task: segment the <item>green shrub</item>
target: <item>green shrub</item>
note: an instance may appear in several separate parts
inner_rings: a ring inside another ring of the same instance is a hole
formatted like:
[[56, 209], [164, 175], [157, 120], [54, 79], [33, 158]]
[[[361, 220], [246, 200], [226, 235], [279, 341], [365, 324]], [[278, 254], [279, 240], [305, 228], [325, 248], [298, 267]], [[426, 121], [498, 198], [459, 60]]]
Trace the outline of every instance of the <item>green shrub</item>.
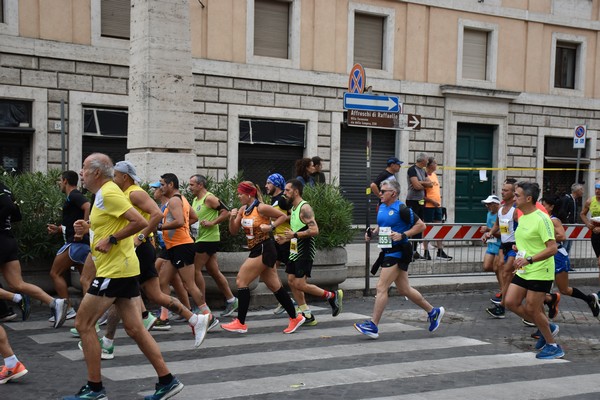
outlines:
[[13, 225], [13, 233], [18, 241], [20, 259], [25, 262], [36, 260], [52, 260], [56, 252], [62, 243], [62, 235], [48, 235], [47, 230], [47, 223], [60, 223], [62, 216], [62, 208], [65, 198], [57, 184], [60, 177], [61, 171], [57, 170], [51, 170], [45, 174], [40, 172], [16, 174], [0, 171], [0, 181], [8, 187], [12, 192], [15, 200], [19, 206], [23, 219]]

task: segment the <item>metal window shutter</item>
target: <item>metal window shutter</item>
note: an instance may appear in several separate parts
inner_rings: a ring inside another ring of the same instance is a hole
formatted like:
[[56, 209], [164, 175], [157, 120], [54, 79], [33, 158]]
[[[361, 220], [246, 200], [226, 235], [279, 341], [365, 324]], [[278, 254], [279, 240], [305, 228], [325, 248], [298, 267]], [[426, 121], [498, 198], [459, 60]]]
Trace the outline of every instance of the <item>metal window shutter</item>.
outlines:
[[296, 177], [295, 172], [295, 161], [303, 157], [303, 148], [299, 146], [288, 146], [261, 144], [257, 144], [239, 143], [238, 170], [243, 171], [243, 178], [251, 181], [263, 188], [268, 176], [273, 173], [280, 173], [286, 180]]
[[355, 13], [354, 36], [354, 57], [355, 63], [359, 63], [364, 67], [382, 70], [384, 17]]
[[[367, 134], [366, 129], [354, 127], [343, 127], [341, 135], [340, 179], [339, 181], [344, 197], [354, 204], [353, 219], [354, 224], [365, 224], [366, 212], [366, 189], [371, 182], [367, 183], [366, 154], [366, 144]], [[373, 129], [372, 134], [371, 163], [371, 178], [372, 182], [387, 166], [387, 159], [395, 155], [395, 131], [391, 130]], [[376, 197], [372, 196], [371, 201], [370, 220], [372, 225], [376, 223], [376, 208], [378, 201]], [[401, 186], [406, 186], [406, 182], [400, 182]]]
[[463, 39], [463, 66], [462, 77], [468, 79], [486, 80], [487, 48], [488, 32], [479, 30], [465, 29]]
[[254, 35], [254, 55], [288, 59], [289, 14], [289, 3], [283, 1], [255, 0]]
[[130, 23], [131, 7], [130, 0], [102, 0], [101, 5], [101, 35], [103, 36], [127, 39], [130, 39]]

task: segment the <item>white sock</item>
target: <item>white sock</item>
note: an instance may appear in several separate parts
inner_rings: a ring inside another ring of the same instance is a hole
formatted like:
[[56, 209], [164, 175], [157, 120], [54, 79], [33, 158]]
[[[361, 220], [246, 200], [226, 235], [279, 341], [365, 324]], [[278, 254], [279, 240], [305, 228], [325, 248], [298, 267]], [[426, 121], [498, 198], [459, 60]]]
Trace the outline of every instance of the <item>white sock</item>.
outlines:
[[5, 358], [4, 359], [4, 363], [7, 368], [14, 368], [18, 362], [16, 355], [12, 355], [12, 356]]
[[103, 336], [102, 340], [104, 347], [111, 347], [113, 345], [114, 339], [113, 340], [109, 339], [105, 336]]
[[22, 298], [22, 295], [17, 293], [15, 294], [14, 294], [13, 298], [13, 302], [16, 303], [17, 303], [21, 302]]
[[233, 297], [230, 299], [228, 299], [226, 300], [228, 304], [234, 303], [236, 299], [235, 295], [234, 297]]
[[193, 314], [188, 321], [191, 326], [195, 326], [198, 321], [198, 316], [197, 314]]

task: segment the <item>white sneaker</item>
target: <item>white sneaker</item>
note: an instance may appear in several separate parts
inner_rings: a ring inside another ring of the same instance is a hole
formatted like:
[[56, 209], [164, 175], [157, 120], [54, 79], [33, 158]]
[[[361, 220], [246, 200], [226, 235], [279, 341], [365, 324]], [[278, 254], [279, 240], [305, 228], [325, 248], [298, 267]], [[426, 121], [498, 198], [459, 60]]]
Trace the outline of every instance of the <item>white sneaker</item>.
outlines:
[[[67, 310], [67, 314], [65, 319], [68, 320], [75, 318], [77, 314], [77, 312], [72, 307]], [[48, 319], [49, 322], [53, 323], [55, 322], [55, 318], [56, 317], [52, 316]]]
[[54, 324], [54, 329], [58, 328], [63, 325], [67, 315], [67, 311], [68, 305], [66, 299], [60, 299], [58, 298], [54, 300], [54, 306], [52, 307], [53, 315], [55, 319]]
[[196, 348], [200, 347], [204, 340], [209, 327], [210, 317], [209, 315], [199, 314], [201, 315], [197, 315], [198, 320], [196, 324], [192, 326], [192, 331], [195, 337], [195, 341], [194, 346]]

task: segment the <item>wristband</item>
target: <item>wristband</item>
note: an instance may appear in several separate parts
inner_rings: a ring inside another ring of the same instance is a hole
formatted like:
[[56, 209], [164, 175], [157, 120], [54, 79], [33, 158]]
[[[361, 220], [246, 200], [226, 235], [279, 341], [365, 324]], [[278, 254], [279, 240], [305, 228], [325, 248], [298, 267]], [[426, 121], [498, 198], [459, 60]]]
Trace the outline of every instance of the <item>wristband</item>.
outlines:
[[294, 236], [293, 234], [294, 238], [298, 239], [298, 233], [296, 232], [294, 232]]

